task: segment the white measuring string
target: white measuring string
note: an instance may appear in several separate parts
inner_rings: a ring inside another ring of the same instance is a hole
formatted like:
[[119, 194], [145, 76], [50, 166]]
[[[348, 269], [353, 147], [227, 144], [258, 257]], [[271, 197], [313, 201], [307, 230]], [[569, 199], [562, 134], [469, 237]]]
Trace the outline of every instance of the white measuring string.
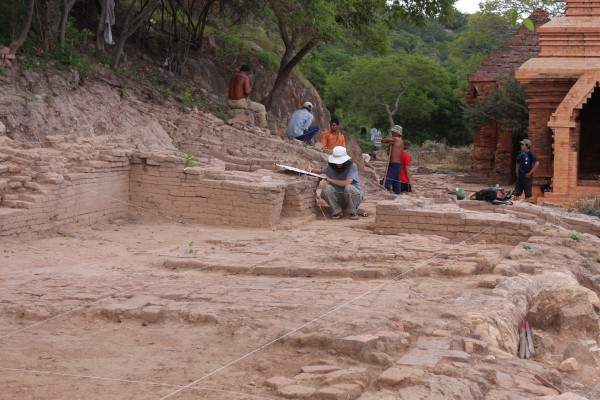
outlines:
[[[306, 327], [315, 323], [362, 298], [375, 292], [381, 289], [389, 284], [398, 280], [404, 275], [415, 270], [427, 265], [430, 261], [438, 257], [441, 251], [422, 261], [413, 267], [393, 277], [369, 290], [358, 295], [351, 299], [344, 302], [330, 310], [323, 313], [309, 321], [268, 342], [257, 348], [208, 373], [168, 394], [158, 400], [164, 400], [171, 397], [180, 392], [191, 387], [204, 380], [253, 355]], [[477, 236], [503, 222], [500, 221], [476, 233], [451, 247], [450, 249], [455, 248], [463, 244]], [[444, 252], [449, 250], [445, 248]]]
[[[82, 261], [67, 257], [62, 255], [54, 251], [46, 250], [18, 241], [1, 236], [0, 235], [0, 239], [5, 241], [10, 242], [16, 245], [25, 247], [39, 252], [48, 254], [57, 258], [62, 259], [76, 263], [80, 263]], [[120, 275], [118, 272], [110, 270], [102, 269], [105, 271], [114, 274]], [[135, 278], [127, 277], [137, 282], [143, 282], [143, 281]]]
[[585, 394], [586, 397], [594, 392], [600, 387], [600, 383], [598, 384], [591, 389], [590, 391]]
[[[48, 318], [20, 329], [4, 334], [0, 334], [0, 340], [14, 335], [27, 330], [33, 327], [38, 326], [44, 323], [75, 312], [99, 303], [105, 300], [123, 295], [140, 289], [158, 286], [164, 282], [158, 281], [147, 283], [142, 284], [121, 292], [113, 293], [105, 295], [90, 303], [70, 309]], [[191, 269], [186, 270], [182, 273], [189, 273], [195, 271], [199, 271], [231, 261], [236, 261], [247, 257], [246, 253], [237, 257], [225, 260], [221, 263], [215, 263]]]
[[[13, 368], [0, 367], [0, 370], [11, 372], [51, 375], [81, 379], [108, 381], [120, 383], [128, 383], [166, 387], [180, 387], [180, 385], [150, 381], [115, 378], [91, 375], [77, 374], [62, 373], [50, 371], [33, 369]], [[245, 396], [253, 398], [272, 400], [272, 398], [236, 391], [206, 387], [194, 387], [193, 390], [202, 391], [207, 391], [223, 393], [228, 393]]]
[[[410, 272], [426, 265], [431, 260], [439, 256], [436, 254], [410, 269], [394, 277], [380, 285], [348, 301], [347, 301], [327, 312], [300, 326], [284, 335], [279, 337], [247, 354], [242, 356], [210, 373], [185, 386], [172, 385], [180, 389], [162, 398], [167, 398], [182, 390], [187, 389], [196, 384], [202, 380], [207, 378], [252, 355], [280, 340], [317, 321], [329, 315], [359, 299], [378, 290], [391, 282], [399, 279], [404, 275]], [[500, 222], [488, 227], [455, 245], [455, 247], [460, 245], [500, 223]], [[203, 229], [190, 224], [186, 224], [202, 231], [206, 231]], [[154, 212], [154, 210], [148, 210], [142, 207], [131, 205], [140, 208], [146, 211]], [[108, 197], [111, 197], [93, 191], [89, 191]], [[166, 218], [174, 220], [177, 222], [182, 222], [169, 217]], [[161, 213], [156, 213], [160, 216], [164, 216]], [[89, 306], [88, 304], [86, 306], [78, 308], [79, 309]], [[115, 200], [122, 202], [124, 202], [116, 198]], [[245, 257], [245, 255], [241, 255], [239, 258]], [[194, 269], [189, 270], [190, 271], [194, 271]], [[442, 250], [447, 251], [448, 249]]]
[[[107, 299], [115, 297], [144, 288], [156, 286], [162, 282], [154, 282], [152, 283], [145, 283], [121, 292], [105, 295], [94, 301], [68, 310], [23, 328], [4, 334], [0, 335], [0, 340], [14, 335], [18, 333], [23, 332], [33, 327], [38, 326], [44, 323], [80, 310], [101, 302]], [[147, 209], [98, 192], [87, 189], [83, 190], [103, 196], [149, 212], [154, 213], [169, 220], [189, 226], [201, 232], [211, 232], [208, 230], [200, 227], [156, 212], [157, 211]], [[226, 262], [235, 261], [245, 258], [247, 254], [240, 254], [240, 256], [224, 260], [221, 262], [186, 270], [182, 273], [188, 273], [201, 270], [220, 265]], [[44, 252], [52, 254], [52, 252], [41, 249], [0, 236], [0, 240], [4, 240]], [[55, 254], [59, 257], [75, 262], [81, 262], [71, 258]], [[231, 238], [213, 231], [212, 233], [225, 239]], [[116, 274], [118, 272], [110, 271]]]
[[125, 291], [109, 294], [102, 297], [90, 303], [70, 309], [61, 313], [55, 315], [33, 324], [29, 325], [25, 327], [5, 334], [0, 335], [0, 340], [12, 336], [16, 334], [27, 330], [33, 327], [38, 326], [47, 322], [80, 310], [101, 302], [107, 299], [123, 295], [133, 291], [140, 287], [135, 287]]

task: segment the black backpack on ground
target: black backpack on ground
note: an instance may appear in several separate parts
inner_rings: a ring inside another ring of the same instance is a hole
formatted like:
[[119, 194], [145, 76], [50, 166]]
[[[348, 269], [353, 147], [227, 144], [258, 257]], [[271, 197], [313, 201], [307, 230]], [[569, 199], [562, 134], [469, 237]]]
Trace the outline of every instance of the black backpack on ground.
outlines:
[[510, 202], [513, 192], [514, 191], [510, 191], [506, 192], [500, 188], [488, 188], [475, 192], [470, 197], [471, 200], [476, 200], [492, 202], [496, 204], [502, 204]]

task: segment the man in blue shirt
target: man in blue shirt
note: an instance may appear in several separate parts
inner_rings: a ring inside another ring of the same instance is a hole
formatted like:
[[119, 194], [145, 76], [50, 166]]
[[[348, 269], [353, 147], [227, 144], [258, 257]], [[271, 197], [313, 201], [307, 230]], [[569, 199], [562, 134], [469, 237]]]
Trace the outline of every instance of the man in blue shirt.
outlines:
[[332, 214], [331, 219], [343, 219], [343, 209], [347, 209], [350, 219], [355, 220], [359, 219], [358, 212], [358, 208], [363, 199], [362, 189], [360, 184], [357, 166], [353, 163], [348, 155], [345, 147], [340, 146], [336, 146], [328, 158], [328, 166], [322, 169], [314, 169], [310, 171], [319, 175], [328, 182], [323, 188], [321, 192], [321, 197], [327, 202], [331, 209]]
[[305, 102], [302, 109], [295, 111], [289, 120], [286, 133], [287, 133], [288, 138], [292, 139], [294, 138], [303, 142], [308, 145], [311, 140], [318, 131], [319, 130], [318, 126], [311, 126], [313, 119], [312, 111], [313, 105], [309, 102]]
[[525, 201], [531, 200], [532, 196], [533, 172], [538, 168], [539, 162], [534, 153], [530, 151], [531, 143], [530, 139], [524, 139], [520, 141], [520, 146], [521, 150], [517, 156], [516, 167], [517, 182], [516, 183], [514, 193], [514, 201], [518, 200], [522, 192], [525, 191]]

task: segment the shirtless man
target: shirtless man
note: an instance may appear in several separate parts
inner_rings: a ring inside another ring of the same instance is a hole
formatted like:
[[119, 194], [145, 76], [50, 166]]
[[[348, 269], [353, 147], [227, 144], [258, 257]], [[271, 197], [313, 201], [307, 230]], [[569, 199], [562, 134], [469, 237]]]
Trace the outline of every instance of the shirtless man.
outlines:
[[383, 139], [382, 142], [389, 143], [388, 152], [389, 162], [386, 176], [384, 182], [384, 186], [388, 191], [392, 188], [395, 194], [400, 194], [401, 192], [400, 173], [402, 168], [401, 159], [404, 148], [403, 140], [401, 138], [403, 129], [400, 125], [396, 125], [391, 129], [392, 137]]
[[250, 109], [258, 114], [259, 126], [265, 128], [267, 127], [266, 114], [266, 109], [263, 104], [249, 100], [248, 97], [251, 91], [249, 79], [250, 69], [248, 65], [244, 64], [241, 67], [239, 72], [230, 79], [228, 90], [228, 99], [227, 104], [232, 109]]

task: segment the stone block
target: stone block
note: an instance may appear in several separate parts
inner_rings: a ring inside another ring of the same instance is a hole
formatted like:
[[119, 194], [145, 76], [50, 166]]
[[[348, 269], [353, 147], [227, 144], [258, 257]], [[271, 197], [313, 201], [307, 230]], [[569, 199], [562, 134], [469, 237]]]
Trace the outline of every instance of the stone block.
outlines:
[[356, 367], [350, 367], [352, 368], [338, 370], [325, 375], [325, 379], [324, 383], [329, 385], [341, 383], [360, 383], [364, 384], [369, 381], [368, 373], [366, 368]]
[[302, 373], [320, 374], [324, 374], [340, 370], [343, 368], [331, 365], [313, 365], [309, 366], [305, 366], [301, 368]]
[[378, 383], [391, 386], [404, 385], [408, 383], [416, 382], [426, 374], [425, 370], [417, 368], [413, 368], [402, 366], [394, 366], [381, 373], [377, 379]]
[[140, 311], [140, 315], [139, 315], [142, 320], [147, 322], [154, 323], [158, 322], [162, 313], [162, 306], [154, 305], [146, 307]]
[[296, 382], [292, 379], [286, 377], [280, 376], [276, 376], [266, 380], [264, 383], [265, 386], [278, 390], [287, 386], [289, 386], [295, 383]]
[[329, 387], [320, 388], [314, 393], [313, 398], [319, 400], [352, 400], [356, 399], [360, 397], [362, 393], [362, 387], [357, 384], [340, 384]]
[[374, 335], [366, 334], [364, 335], [355, 335], [346, 337], [336, 340], [336, 350], [344, 354], [351, 355], [358, 355], [366, 353], [364, 352], [375, 350], [379, 337]]

